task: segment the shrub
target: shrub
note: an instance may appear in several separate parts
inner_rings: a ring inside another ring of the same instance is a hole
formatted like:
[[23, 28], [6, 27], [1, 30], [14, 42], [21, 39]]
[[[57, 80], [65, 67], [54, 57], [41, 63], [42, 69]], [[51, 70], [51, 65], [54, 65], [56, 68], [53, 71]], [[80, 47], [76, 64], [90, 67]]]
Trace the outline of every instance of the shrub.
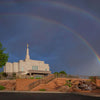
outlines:
[[41, 79], [41, 77], [36, 77], [36, 79]]
[[67, 85], [68, 87], [72, 87], [72, 85], [70, 84], [68, 84], [66, 82], [65, 87]]
[[96, 76], [90, 76], [89, 78], [92, 82], [96, 83]]
[[40, 91], [46, 91], [46, 89], [40, 89]]
[[65, 85], [70, 86], [68, 87], [72, 87], [72, 83], [71, 80], [67, 80]]
[[0, 90], [4, 90], [5, 88], [5, 87], [0, 85]]
[[12, 77], [16, 77], [16, 73], [11, 74], [14, 76]]
[[30, 79], [34, 79], [34, 77], [30, 77]]
[[2, 76], [7, 77], [9, 75], [7, 74], [3, 72], [2, 71]]

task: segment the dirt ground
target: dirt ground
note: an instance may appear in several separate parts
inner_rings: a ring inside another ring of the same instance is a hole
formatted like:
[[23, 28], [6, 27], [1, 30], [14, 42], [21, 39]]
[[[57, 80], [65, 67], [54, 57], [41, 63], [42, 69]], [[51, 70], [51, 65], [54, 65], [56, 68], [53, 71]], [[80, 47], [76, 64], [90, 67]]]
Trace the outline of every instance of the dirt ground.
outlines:
[[[12, 90], [19, 91], [28, 91], [28, 85], [33, 82], [37, 80], [35, 79], [36, 80], [30, 79], [18, 79], [17, 81], [15, 80], [0, 80], [0, 85], [2, 85], [6, 87], [6, 91], [14, 91]], [[65, 89], [65, 88], [64, 84], [67, 82], [65, 81], [69, 79], [63, 78], [57, 78], [53, 80], [46, 84], [41, 84], [34, 88], [29, 91], [40, 91], [40, 89], [45, 89], [47, 91], [58, 91], [63, 90], [61, 92], [67, 91], [63, 89]], [[77, 89], [73, 91], [74, 90], [69, 89], [71, 90], [67, 92], [77, 92], [82, 93], [80, 92], [85, 93], [89, 93], [100, 94], [100, 89], [96, 89], [91, 91], [81, 91], [77, 90]], [[67, 89], [69, 88], [67, 87], [66, 87]]]
[[4, 86], [5, 87], [7, 88], [4, 90], [15, 90], [16, 84], [16, 80], [0, 80], [0, 85]]

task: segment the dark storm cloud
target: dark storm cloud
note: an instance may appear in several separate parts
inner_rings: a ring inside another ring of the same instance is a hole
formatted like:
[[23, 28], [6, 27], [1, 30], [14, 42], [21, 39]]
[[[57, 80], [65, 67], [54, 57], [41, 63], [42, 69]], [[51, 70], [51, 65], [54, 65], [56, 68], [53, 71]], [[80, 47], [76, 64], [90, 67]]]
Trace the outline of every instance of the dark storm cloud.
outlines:
[[[98, 71], [99, 69], [100, 71], [99, 64], [99, 63], [95, 55], [89, 46], [87, 45], [73, 33], [66, 29], [61, 25], [53, 23], [53, 21], [56, 21], [67, 26], [68, 26], [80, 34], [83, 38], [87, 40], [98, 54], [100, 54], [100, 47], [98, 43], [100, 42], [99, 38], [100, 36], [100, 23], [86, 14], [80, 13], [80, 12], [61, 7], [55, 5], [55, 4], [51, 5], [49, 0], [45, 2], [45, 0], [41, 1], [33, 0], [13, 0], [9, 1], [5, 0], [0, 0], [2, 2], [0, 5], [0, 39], [4, 46], [5, 47], [7, 48], [6, 52], [8, 52], [10, 57], [9, 60], [11, 62], [20, 60], [25, 58], [26, 44], [29, 43], [30, 53], [31, 58], [35, 60], [44, 60], [45, 62], [50, 64], [50, 67], [52, 72], [64, 70], [68, 73], [75, 74], [100, 75]], [[96, 15], [99, 19], [99, 1], [95, 2], [96, 1], [92, 0], [90, 4], [90, 0], [51, 0], [52, 1], [60, 2], [62, 3], [71, 5], [75, 7], [78, 7], [89, 12], [94, 15]], [[39, 16], [42, 18], [49, 20], [52, 20], [52, 22], [41, 19], [34, 17], [30, 17], [30, 15]]]

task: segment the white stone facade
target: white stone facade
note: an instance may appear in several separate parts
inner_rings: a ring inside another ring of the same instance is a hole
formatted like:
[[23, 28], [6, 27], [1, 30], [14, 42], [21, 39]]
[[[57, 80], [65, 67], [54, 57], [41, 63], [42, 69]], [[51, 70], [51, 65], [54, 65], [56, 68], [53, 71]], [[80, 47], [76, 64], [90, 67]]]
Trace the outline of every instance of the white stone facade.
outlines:
[[13, 63], [7, 62], [5, 66], [4, 67], [4, 72], [7, 73], [16, 73], [20, 72], [24, 74], [30, 73], [29, 72], [29, 70], [33, 71], [31, 70], [42, 71], [49, 72], [49, 75], [51, 73], [49, 68], [49, 64], [45, 64], [44, 61], [39, 61], [30, 59], [29, 53], [29, 49], [27, 44], [27, 49], [26, 56], [25, 60], [19, 60], [19, 62], [15, 62]]

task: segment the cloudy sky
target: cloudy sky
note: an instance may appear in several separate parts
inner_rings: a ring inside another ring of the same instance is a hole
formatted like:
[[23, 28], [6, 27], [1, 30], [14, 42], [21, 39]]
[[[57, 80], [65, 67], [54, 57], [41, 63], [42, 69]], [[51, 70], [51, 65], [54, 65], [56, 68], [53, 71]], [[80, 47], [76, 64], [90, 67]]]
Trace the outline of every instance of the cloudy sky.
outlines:
[[73, 74], [75, 75], [79, 74], [84, 75], [100, 75], [100, 62], [98, 58], [97, 59], [97, 55], [100, 56], [100, 0], [0, 0], [0, 40], [3, 45], [3, 46], [7, 48], [5, 52], [9, 53], [9, 62], [16, 62], [20, 60], [24, 60], [25, 59], [26, 51], [26, 44], [29, 43], [30, 55], [31, 59], [44, 61], [50, 65], [50, 68], [52, 72], [64, 70], [65, 71], [69, 74]]

